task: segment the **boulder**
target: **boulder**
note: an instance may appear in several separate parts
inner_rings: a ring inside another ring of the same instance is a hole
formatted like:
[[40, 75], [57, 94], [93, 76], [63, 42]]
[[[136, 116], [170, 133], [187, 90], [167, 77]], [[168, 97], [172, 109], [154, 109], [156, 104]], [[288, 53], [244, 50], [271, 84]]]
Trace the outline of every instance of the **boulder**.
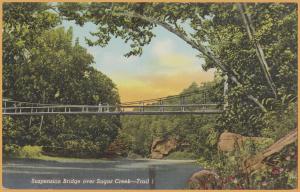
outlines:
[[242, 146], [243, 136], [239, 134], [231, 133], [227, 131], [226, 131], [220, 135], [218, 143], [218, 150], [224, 152], [229, 152], [233, 151], [238, 148]]
[[189, 189], [220, 189], [219, 183], [220, 183], [219, 177], [214, 171], [208, 170], [201, 170], [192, 174], [188, 181], [188, 185]]
[[218, 143], [218, 150], [222, 152], [231, 152], [237, 150], [243, 149], [244, 147], [244, 143], [247, 141], [255, 141], [253, 142], [267, 141], [267, 140], [271, 142], [272, 141], [270, 138], [258, 137], [249, 137], [243, 136], [239, 134], [233, 133], [226, 131], [220, 135]]
[[171, 152], [175, 150], [178, 146], [178, 142], [176, 138], [172, 137], [165, 139], [155, 139], [152, 144], [151, 149], [151, 151], [150, 158], [157, 159], [161, 159], [165, 156], [169, 154]]
[[161, 159], [165, 156], [164, 155], [158, 152], [151, 152], [150, 158], [153, 159]]

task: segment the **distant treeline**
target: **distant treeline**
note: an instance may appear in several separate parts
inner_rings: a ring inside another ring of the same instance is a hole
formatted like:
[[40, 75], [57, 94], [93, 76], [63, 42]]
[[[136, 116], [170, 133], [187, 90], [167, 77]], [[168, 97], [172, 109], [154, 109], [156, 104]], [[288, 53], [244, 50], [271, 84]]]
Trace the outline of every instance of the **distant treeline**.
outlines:
[[[218, 133], [216, 129], [217, 120], [221, 115], [209, 115], [169, 115], [161, 116], [157, 115], [149, 116], [125, 116], [121, 118], [122, 126], [120, 133], [119, 139], [126, 143], [127, 149], [123, 152], [131, 152], [135, 154], [138, 154], [144, 157], [149, 157], [152, 143], [156, 139], [167, 139], [174, 138], [178, 141], [179, 145], [184, 144], [185, 147], [180, 147], [176, 150], [183, 152], [185, 156], [193, 157], [202, 156], [211, 156], [212, 153], [216, 152], [216, 146]], [[192, 94], [185, 97], [185, 103], [204, 103], [204, 91], [206, 94], [206, 102], [208, 103], [212, 102], [217, 103], [223, 102], [223, 92], [221, 82], [211, 82], [200, 86], [193, 82], [188, 88], [184, 89], [180, 94], [184, 95], [187, 93], [195, 93], [200, 92], [197, 94]], [[164, 101], [165, 104], [176, 104], [180, 103], [180, 97], [179, 97]]]

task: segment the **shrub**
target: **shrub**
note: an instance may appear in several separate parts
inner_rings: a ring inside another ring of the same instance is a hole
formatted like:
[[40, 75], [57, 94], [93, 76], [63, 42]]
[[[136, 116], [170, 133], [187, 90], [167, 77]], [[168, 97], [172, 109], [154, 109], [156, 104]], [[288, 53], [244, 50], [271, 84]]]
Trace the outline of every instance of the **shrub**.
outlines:
[[5, 144], [3, 148], [3, 153], [4, 157], [14, 157], [18, 156], [20, 151], [21, 147], [15, 144]]
[[106, 154], [108, 155], [117, 156], [121, 155], [122, 156], [128, 156], [128, 153], [131, 151], [132, 147], [133, 140], [132, 136], [122, 132], [119, 132], [119, 134], [115, 140], [111, 143], [105, 151]]
[[28, 146], [21, 147], [15, 144], [11, 144], [11, 145], [6, 144], [4, 147], [3, 153], [6, 157], [19, 158], [33, 158], [40, 157], [42, 154], [42, 147], [38, 146], [32, 146], [26, 145]]
[[69, 157], [78, 157], [85, 158], [92, 157], [96, 157], [103, 153], [103, 150], [101, 150], [100, 146], [96, 144], [91, 141], [81, 140], [70, 140], [64, 142], [64, 146], [58, 153], [61, 155]]
[[[216, 171], [220, 177], [220, 183], [223, 189], [291, 189], [296, 187], [297, 181], [297, 144], [292, 144], [287, 146], [280, 152], [265, 159], [265, 166], [249, 174], [244, 173], [242, 169], [242, 162], [251, 154], [256, 153], [264, 148], [268, 145], [267, 143], [259, 144], [247, 143], [245, 148], [243, 151], [227, 153], [218, 155], [215, 156], [212, 161], [208, 161], [203, 158], [198, 159], [199, 164], [206, 169], [212, 169]], [[251, 145], [261, 145], [258, 147], [256, 146], [254, 152]]]
[[29, 146], [25, 146], [21, 148], [19, 152], [18, 157], [23, 158], [33, 158], [40, 157], [42, 154], [42, 147], [38, 146], [31, 146], [27, 145]]
[[288, 107], [285, 109], [280, 110], [282, 111], [271, 111], [266, 114], [263, 118], [264, 122], [266, 123], [266, 127], [262, 130], [262, 134], [263, 136], [272, 138], [276, 140], [287, 134], [290, 131], [296, 128], [297, 126], [297, 103], [289, 103]]
[[131, 152], [130, 151], [127, 155], [127, 158], [132, 159], [142, 159], [143, 157], [141, 155]]

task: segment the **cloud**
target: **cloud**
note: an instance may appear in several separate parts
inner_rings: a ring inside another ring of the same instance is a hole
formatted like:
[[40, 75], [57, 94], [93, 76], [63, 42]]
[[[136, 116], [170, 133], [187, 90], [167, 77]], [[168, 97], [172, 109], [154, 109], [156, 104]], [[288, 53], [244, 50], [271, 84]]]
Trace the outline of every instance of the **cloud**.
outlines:
[[162, 56], [172, 54], [170, 53], [174, 52], [174, 48], [175, 46], [174, 42], [170, 39], [166, 39], [159, 41], [155, 41], [153, 44], [151, 51], [151, 54], [155, 57], [160, 57]]
[[187, 52], [182, 50], [176, 46], [176, 42], [175, 42], [170, 39], [164, 39], [166, 40], [159, 41], [155, 41], [152, 47], [151, 48], [151, 55], [154, 61], [150, 61], [159, 67], [164, 68], [170, 70], [176, 69], [177, 71], [174, 72], [185, 70], [183, 71], [192, 71], [201, 69], [201, 65], [205, 62], [201, 59], [197, 58], [194, 54], [194, 52]]

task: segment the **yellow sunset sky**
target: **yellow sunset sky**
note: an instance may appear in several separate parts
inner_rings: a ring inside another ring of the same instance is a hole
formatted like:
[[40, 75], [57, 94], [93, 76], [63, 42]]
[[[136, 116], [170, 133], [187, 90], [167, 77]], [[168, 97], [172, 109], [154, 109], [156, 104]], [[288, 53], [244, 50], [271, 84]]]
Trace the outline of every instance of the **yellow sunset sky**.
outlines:
[[[119, 74], [115, 74], [110, 76], [117, 85], [122, 102], [134, 101], [136, 100], [157, 98], [180, 93], [183, 89], [188, 87], [193, 82], [200, 84], [204, 82], [212, 81], [214, 77], [213, 71], [205, 72], [195, 69], [196, 67], [189, 66], [189, 58], [181, 58], [182, 63], [183, 61], [183, 66], [175, 66], [171, 69], [169, 73], [156, 73], [144, 75]], [[184, 62], [188, 66], [193, 68], [191, 69], [185, 68]], [[178, 56], [174, 55], [174, 60]], [[172, 56], [169, 57], [172, 58]]]
[[118, 88], [121, 102], [125, 102], [155, 98], [178, 94], [194, 82], [199, 84], [214, 80], [214, 70], [205, 71], [201, 68], [204, 63], [204, 59], [197, 57], [198, 52], [193, 49], [182, 40], [164, 29], [158, 27], [153, 31], [156, 36], [151, 43], [143, 48], [143, 54], [140, 56], [132, 56], [127, 58], [123, 55], [130, 50], [129, 44], [125, 44], [121, 39], [113, 38], [107, 46], [103, 48], [99, 46], [89, 47], [85, 41], [85, 37], [92, 39], [94, 38], [88, 33], [98, 30], [96, 25], [89, 23], [81, 27], [70, 21], [64, 21], [63, 26], [67, 28], [72, 27], [73, 31], [74, 37], [79, 39], [80, 44], [85, 47], [90, 54], [94, 56], [94, 67], [111, 78]]
[[[139, 81], [139, 79], [130, 79], [122, 81], [116, 81], [120, 96], [122, 102], [134, 101], [139, 100], [149, 99], [167, 96], [170, 95], [174, 95], [179, 93], [185, 88], [186, 88], [193, 82], [201, 83], [206, 81], [213, 80], [213, 73], [200, 73], [194, 72], [196, 73], [181, 73], [175, 74], [168, 76], [157, 76], [148, 78], [147, 81]], [[123, 82], [126, 81], [126, 83]]]
[[[113, 61], [114, 59], [118, 60], [116, 55], [113, 55], [114, 58], [107, 58], [106, 61], [101, 63], [105, 63], [115, 70], [108, 70], [108, 75], [117, 85], [122, 102], [134, 101], [139, 100], [156, 98], [180, 93], [183, 89], [188, 87], [193, 82], [200, 84], [204, 82], [212, 81], [214, 77], [214, 69], [207, 72], [203, 71], [201, 66], [204, 62], [204, 60], [193, 55], [188, 51], [184, 51], [180, 49], [177, 41], [169, 37], [162, 39], [154, 40], [153, 44], [144, 51], [144, 56], [125, 59], [121, 54], [119, 61]], [[120, 66], [116, 69], [110, 65], [117, 65], [118, 62], [123, 64], [123, 70]]]

